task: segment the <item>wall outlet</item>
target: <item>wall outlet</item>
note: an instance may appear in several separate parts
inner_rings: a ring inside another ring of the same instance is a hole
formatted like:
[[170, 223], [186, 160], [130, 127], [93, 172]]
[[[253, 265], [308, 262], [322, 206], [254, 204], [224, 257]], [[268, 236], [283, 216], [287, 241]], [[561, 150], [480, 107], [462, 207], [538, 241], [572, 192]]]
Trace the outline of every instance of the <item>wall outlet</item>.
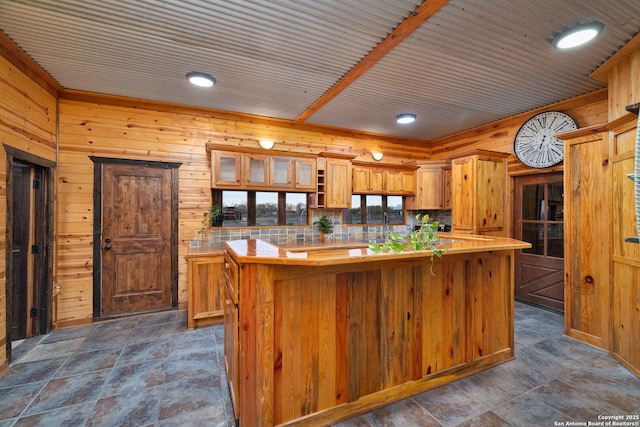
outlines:
[[56, 285], [54, 289], [55, 289], [55, 294], [62, 294], [62, 285]]

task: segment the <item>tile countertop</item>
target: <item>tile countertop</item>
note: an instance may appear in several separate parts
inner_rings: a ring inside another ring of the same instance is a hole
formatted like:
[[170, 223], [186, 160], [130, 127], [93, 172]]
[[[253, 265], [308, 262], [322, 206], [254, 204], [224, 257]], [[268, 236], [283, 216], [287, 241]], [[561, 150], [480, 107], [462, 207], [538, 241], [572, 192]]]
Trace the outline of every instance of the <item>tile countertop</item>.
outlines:
[[[302, 265], [317, 266], [339, 264], [345, 264], [386, 260], [431, 257], [431, 250], [379, 253], [375, 253], [368, 249], [368, 244], [361, 242], [335, 242], [276, 245], [259, 240], [236, 240], [225, 242], [225, 247], [239, 262], [247, 263]], [[501, 250], [514, 250], [532, 247], [529, 243], [509, 238], [500, 237], [469, 235], [439, 234], [447, 242], [439, 245], [446, 250], [445, 255]]]

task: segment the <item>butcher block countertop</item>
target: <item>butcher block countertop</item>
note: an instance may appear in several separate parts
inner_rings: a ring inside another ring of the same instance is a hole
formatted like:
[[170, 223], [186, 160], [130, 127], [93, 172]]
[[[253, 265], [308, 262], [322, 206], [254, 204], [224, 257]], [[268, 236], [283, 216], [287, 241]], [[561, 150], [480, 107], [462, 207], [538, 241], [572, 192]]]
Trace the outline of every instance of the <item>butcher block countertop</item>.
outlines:
[[[427, 257], [431, 257], [431, 250], [417, 251], [408, 250], [401, 252], [375, 253], [368, 248], [368, 243], [351, 241], [346, 242], [304, 243], [280, 245], [276, 245], [259, 240], [237, 240], [225, 242], [225, 248], [239, 261], [243, 263], [282, 264], [317, 266], [357, 263], [373, 261]], [[454, 254], [506, 250], [522, 249], [532, 247], [529, 243], [509, 238], [441, 233], [442, 242], [438, 245], [445, 251], [444, 256]]]

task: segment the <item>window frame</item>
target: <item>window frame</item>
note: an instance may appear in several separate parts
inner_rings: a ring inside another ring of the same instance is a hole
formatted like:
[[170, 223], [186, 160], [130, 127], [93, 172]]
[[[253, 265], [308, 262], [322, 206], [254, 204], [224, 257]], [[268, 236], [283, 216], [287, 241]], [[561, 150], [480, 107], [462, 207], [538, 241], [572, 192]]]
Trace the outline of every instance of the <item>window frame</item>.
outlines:
[[370, 223], [366, 223], [367, 211], [366, 200], [367, 196], [382, 196], [382, 216], [384, 219], [385, 213], [388, 217], [388, 197], [402, 197], [402, 223], [387, 224], [390, 225], [406, 225], [407, 218], [406, 211], [406, 196], [371, 194], [354, 194], [352, 195], [360, 197], [360, 223], [352, 223], [352, 217], [351, 208], [345, 208], [343, 211], [343, 220], [345, 225], [350, 226], [379, 226], [384, 224], [382, 222]]
[[212, 189], [212, 199], [213, 203], [223, 207], [223, 193], [226, 191], [246, 191], [247, 195], [247, 224], [238, 226], [222, 226], [225, 227], [266, 227], [262, 225], [257, 225], [257, 199], [256, 194], [261, 192], [270, 193], [277, 193], [278, 200], [277, 203], [277, 224], [271, 227], [306, 227], [310, 226], [309, 206], [310, 202], [309, 193], [304, 193], [306, 196], [306, 225], [287, 225], [286, 204], [287, 194], [294, 193], [298, 194], [301, 192], [273, 191], [239, 190], [233, 189], [226, 190], [222, 189]]

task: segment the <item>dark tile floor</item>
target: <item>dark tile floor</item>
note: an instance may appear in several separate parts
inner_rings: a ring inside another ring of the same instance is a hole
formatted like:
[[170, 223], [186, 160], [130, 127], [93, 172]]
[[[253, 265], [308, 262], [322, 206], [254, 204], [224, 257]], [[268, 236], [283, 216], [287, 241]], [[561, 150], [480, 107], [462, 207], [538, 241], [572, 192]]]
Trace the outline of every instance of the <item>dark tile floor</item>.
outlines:
[[[232, 426], [233, 418], [224, 370], [222, 325], [186, 330], [186, 312], [166, 312], [56, 331], [48, 335], [27, 340], [15, 349], [16, 360], [0, 378], [0, 427], [14, 426]], [[404, 400], [344, 422], [339, 426], [557, 426], [561, 423], [597, 421], [599, 416], [640, 415], [640, 380], [603, 352], [563, 336], [562, 316], [521, 304], [516, 304], [516, 359], [489, 370]]]

